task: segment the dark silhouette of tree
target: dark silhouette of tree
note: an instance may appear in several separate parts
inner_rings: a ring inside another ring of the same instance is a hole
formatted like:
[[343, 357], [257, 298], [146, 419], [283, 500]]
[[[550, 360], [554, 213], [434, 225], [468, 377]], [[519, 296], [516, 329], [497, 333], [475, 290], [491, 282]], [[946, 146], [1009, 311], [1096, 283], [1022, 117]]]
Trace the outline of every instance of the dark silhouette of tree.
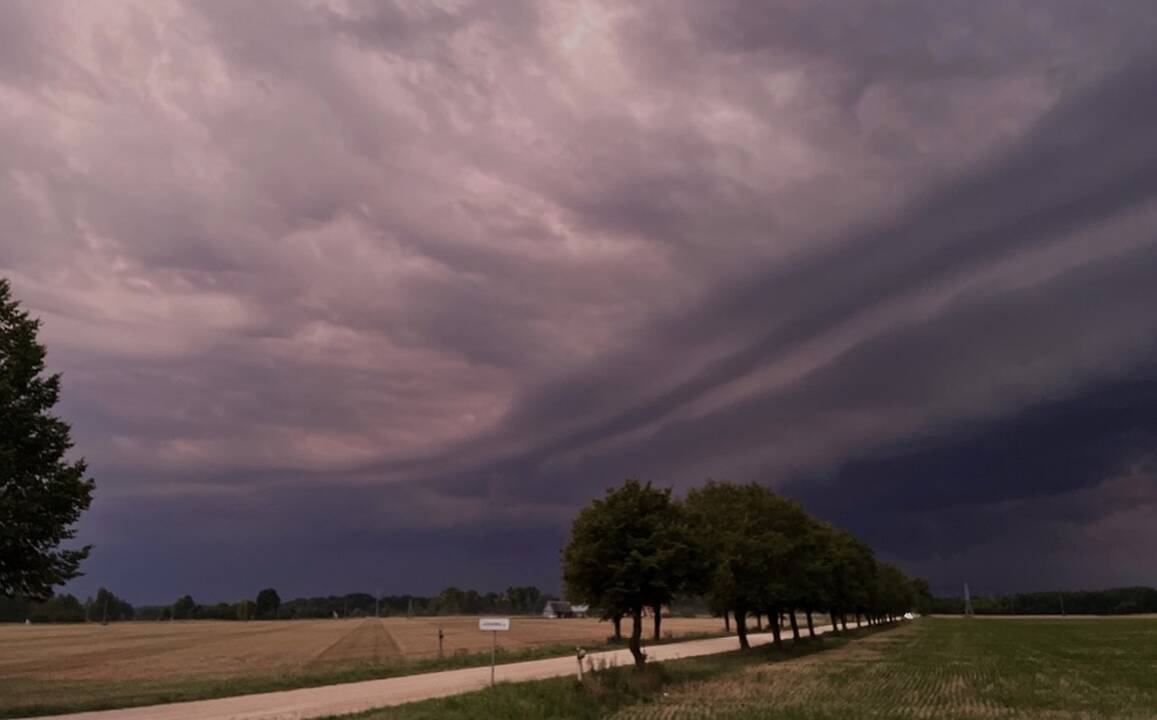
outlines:
[[935, 598], [931, 590], [928, 580], [923, 578], [914, 578], [911, 580], [914, 597], [914, 604], [918, 612], [924, 615], [932, 614], [934, 611]]
[[66, 462], [65, 455], [72, 446], [69, 425], [50, 413], [60, 398], [60, 375], [45, 375], [45, 348], [36, 339], [41, 322], [30, 317], [11, 296], [9, 281], [0, 278], [0, 595], [46, 599], [52, 596], [52, 588], [80, 575], [80, 563], [88, 556], [91, 547], [59, 550], [59, 544], [76, 536], [73, 526], [90, 504], [95, 482], [87, 478], [85, 461]]
[[267, 588], [260, 591], [256, 598], [256, 609], [257, 617], [263, 619], [275, 619], [281, 603], [280, 597], [276, 590], [272, 588]]
[[88, 600], [85, 606], [86, 619], [91, 622], [99, 622], [104, 623], [125, 620], [132, 620], [134, 616], [134, 610], [133, 606], [102, 586], [94, 598]]
[[871, 620], [873, 624], [896, 620], [911, 609], [915, 600], [915, 596], [912, 583], [898, 567], [886, 562], [877, 562], [875, 602], [871, 610]]
[[197, 606], [193, 598], [189, 595], [185, 595], [178, 599], [174, 604], [172, 608], [172, 620], [181, 620], [194, 619], [197, 611]]

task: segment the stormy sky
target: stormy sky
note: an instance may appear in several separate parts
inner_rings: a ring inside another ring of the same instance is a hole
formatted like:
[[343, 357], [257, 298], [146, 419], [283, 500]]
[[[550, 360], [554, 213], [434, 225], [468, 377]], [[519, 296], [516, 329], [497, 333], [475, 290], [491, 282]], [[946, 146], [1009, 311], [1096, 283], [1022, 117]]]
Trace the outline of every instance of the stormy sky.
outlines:
[[285, 596], [355, 591], [432, 592], [450, 584], [487, 590], [531, 582], [558, 591], [558, 551], [575, 510], [629, 474], [681, 490], [710, 478], [764, 482], [870, 541], [882, 556], [950, 593], [967, 579], [976, 592], [1157, 583], [1157, 138], [1157, 9], [1149, 2], [645, 2], [27, 2], [0, 3], [0, 272], [43, 325], [51, 368], [64, 373], [63, 415], [99, 486], [78, 538], [96, 546], [74, 593], [106, 585], [136, 603], [168, 602], [187, 591], [204, 600], [237, 600], [272, 584]]

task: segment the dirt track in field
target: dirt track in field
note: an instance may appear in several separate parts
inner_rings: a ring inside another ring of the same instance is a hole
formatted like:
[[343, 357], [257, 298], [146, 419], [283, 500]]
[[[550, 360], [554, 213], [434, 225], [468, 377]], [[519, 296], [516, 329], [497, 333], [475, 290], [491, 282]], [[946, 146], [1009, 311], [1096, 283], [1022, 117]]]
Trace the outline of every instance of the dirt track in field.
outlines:
[[381, 663], [402, 658], [402, 653], [398, 644], [379, 619], [365, 619], [343, 636], [316, 656], [308, 665], [313, 666], [352, 661]]

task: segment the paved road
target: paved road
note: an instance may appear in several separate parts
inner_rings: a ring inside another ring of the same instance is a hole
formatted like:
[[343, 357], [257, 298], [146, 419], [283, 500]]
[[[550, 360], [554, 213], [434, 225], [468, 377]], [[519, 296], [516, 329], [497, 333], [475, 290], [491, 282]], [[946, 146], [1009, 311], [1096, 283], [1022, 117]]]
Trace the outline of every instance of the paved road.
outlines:
[[[52, 716], [41, 720], [299, 720], [360, 712], [372, 709], [480, 690], [489, 685], [491, 669], [487, 666], [344, 684], [180, 703]], [[576, 674], [578, 661], [572, 656], [498, 665], [496, 672], [497, 682], [527, 681]], [[732, 636], [659, 645], [645, 649], [650, 661], [659, 661], [721, 653], [738, 649], [738, 639]], [[587, 659], [595, 664], [628, 665], [633, 661], [627, 649], [590, 654]], [[752, 646], [772, 643], [771, 633], [749, 634]], [[817, 633], [830, 631], [830, 626], [816, 627]]]

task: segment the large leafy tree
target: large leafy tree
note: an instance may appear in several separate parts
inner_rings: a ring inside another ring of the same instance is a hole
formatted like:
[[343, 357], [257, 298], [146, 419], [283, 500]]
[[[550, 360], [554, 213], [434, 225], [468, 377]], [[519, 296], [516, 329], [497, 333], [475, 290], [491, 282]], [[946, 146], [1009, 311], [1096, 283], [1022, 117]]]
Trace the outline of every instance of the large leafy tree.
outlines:
[[899, 568], [889, 563], [878, 561], [876, 578], [877, 584], [876, 601], [872, 611], [872, 622], [885, 622], [899, 618], [912, 609], [915, 601], [915, 594], [912, 583]]
[[[800, 640], [797, 612], [802, 611], [806, 614], [809, 632], [814, 636], [814, 623], [812, 612], [815, 608], [823, 607], [824, 585], [829, 570], [826, 555], [826, 532], [822, 525], [812, 517], [796, 502], [777, 497], [775, 505], [775, 522], [780, 533], [790, 539], [785, 548], [777, 570], [774, 591], [769, 593], [769, 618], [777, 619], [781, 611], [787, 611], [794, 639]], [[778, 642], [779, 622], [773, 622], [772, 629]]]
[[95, 483], [87, 478], [84, 460], [66, 461], [65, 456], [72, 445], [69, 426], [51, 413], [60, 396], [60, 375], [45, 375], [45, 348], [36, 340], [40, 324], [11, 298], [9, 281], [0, 278], [0, 595], [48, 598], [53, 588], [79, 575], [80, 563], [89, 555], [90, 545], [77, 549], [59, 549], [62, 543], [75, 537], [74, 525], [90, 504]]
[[784, 535], [777, 523], [778, 499], [767, 489], [756, 484], [740, 485], [728, 482], [710, 481], [704, 487], [690, 490], [685, 503], [694, 535], [705, 547], [707, 570], [701, 590], [706, 593], [710, 607], [734, 614], [740, 646], [748, 649], [746, 618], [749, 613], [760, 611], [768, 607], [768, 594], [782, 578], [782, 561], [791, 546], [791, 538]]
[[659, 489], [635, 479], [629, 479], [581, 511], [573, 523], [570, 541], [563, 551], [563, 577], [568, 597], [598, 606], [608, 615], [619, 614], [631, 617], [633, 622], [629, 646], [637, 666], [643, 666], [645, 657], [641, 650], [642, 614], [645, 608], [665, 605], [688, 584], [688, 571], [696, 565], [695, 551], [682, 510], [667, 489]]
[[813, 521], [798, 503], [780, 496], [768, 489], [760, 487], [759, 506], [768, 539], [765, 546], [767, 573], [764, 577], [764, 607], [776, 644], [780, 641], [780, 617], [787, 611], [795, 640], [800, 639], [795, 609], [802, 606], [806, 589], [806, 568], [809, 562], [807, 537]]
[[831, 566], [828, 589], [826, 594], [831, 606], [830, 611], [834, 627], [838, 621], [843, 630], [847, 629], [847, 612], [853, 612], [857, 617], [869, 607], [875, 594], [877, 566], [873, 551], [870, 547], [846, 531], [831, 527], [828, 548], [828, 555]]

